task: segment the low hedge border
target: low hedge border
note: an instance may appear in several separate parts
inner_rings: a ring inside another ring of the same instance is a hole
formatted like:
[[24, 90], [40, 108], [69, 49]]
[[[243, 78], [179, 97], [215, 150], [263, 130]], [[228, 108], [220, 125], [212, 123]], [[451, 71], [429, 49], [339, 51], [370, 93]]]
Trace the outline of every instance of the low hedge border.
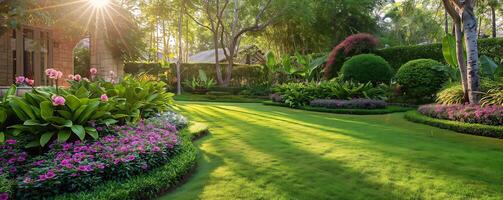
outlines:
[[199, 102], [213, 102], [234, 103], [260, 103], [269, 97], [250, 97], [238, 95], [227, 95], [223, 96], [205, 95], [195, 95], [191, 94], [189, 95], [178, 95], [174, 97], [175, 102], [176, 101], [180, 101]]
[[[305, 106], [300, 108], [294, 108], [297, 109], [319, 112], [331, 113], [340, 114], [364, 115], [374, 115], [387, 114], [401, 112], [405, 112], [410, 110], [414, 108], [412, 108], [393, 106], [388, 106], [387, 108], [383, 109], [332, 109], [320, 107]], [[290, 108], [287, 104], [269, 101], [264, 101], [263, 105], [271, 106], [275, 106], [286, 107]]]
[[148, 199], [153, 199], [169, 191], [177, 186], [181, 183], [194, 171], [196, 164], [196, 160], [198, 152], [192, 141], [201, 137], [209, 133], [208, 127], [204, 124], [196, 123], [181, 132], [181, 136], [182, 142], [179, 153], [175, 156], [166, 164], [148, 173], [139, 175], [125, 181], [110, 181], [101, 186], [99, 186], [92, 191], [88, 191], [57, 196], [52, 199], [59, 200], [112, 200], [135, 199], [141, 200]]
[[433, 118], [423, 115], [416, 111], [408, 111], [404, 116], [407, 120], [418, 123], [421, 123], [437, 127], [439, 128], [452, 130], [461, 133], [498, 138], [503, 138], [503, 126], [495, 126], [480, 124], [476, 124], [447, 120]]

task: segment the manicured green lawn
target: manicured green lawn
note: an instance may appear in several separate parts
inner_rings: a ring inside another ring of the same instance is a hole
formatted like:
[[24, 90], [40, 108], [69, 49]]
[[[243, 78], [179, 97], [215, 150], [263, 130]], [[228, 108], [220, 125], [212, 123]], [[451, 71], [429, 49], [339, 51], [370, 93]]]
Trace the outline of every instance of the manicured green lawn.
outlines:
[[417, 124], [403, 120], [403, 113], [386, 115], [356, 116], [319, 113], [253, 104], [209, 103], [182, 103], [178, 108], [194, 120], [209, 124], [212, 134], [196, 143], [201, 152], [196, 173], [186, 183], [160, 199], [414, 199], [503, 199], [503, 140], [461, 134], [424, 125]]

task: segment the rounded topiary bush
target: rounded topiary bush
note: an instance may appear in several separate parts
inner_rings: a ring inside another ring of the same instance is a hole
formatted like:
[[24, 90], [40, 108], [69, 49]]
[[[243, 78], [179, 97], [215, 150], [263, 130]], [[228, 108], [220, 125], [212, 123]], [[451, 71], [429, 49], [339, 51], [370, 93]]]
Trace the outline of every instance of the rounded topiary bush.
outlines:
[[400, 86], [402, 93], [408, 98], [414, 99], [419, 102], [426, 100], [427, 101], [433, 99], [437, 91], [438, 91], [442, 88], [444, 83], [449, 79], [449, 69], [445, 66], [439, 62], [431, 59], [419, 59], [410, 61], [403, 65], [398, 71], [395, 77], [397, 82]]
[[343, 79], [349, 81], [356, 81], [362, 83], [366, 83], [371, 82], [375, 84], [382, 83], [389, 83], [393, 76], [393, 72], [388, 62], [381, 57], [373, 54], [362, 54], [353, 57], [344, 63], [343, 67], [341, 69], [341, 74]]

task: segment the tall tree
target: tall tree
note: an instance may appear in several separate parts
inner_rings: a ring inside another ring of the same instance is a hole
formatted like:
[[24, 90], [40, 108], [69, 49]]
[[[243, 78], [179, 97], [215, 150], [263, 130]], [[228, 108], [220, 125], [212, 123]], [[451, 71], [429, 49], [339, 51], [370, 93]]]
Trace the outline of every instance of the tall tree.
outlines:
[[[478, 56], [478, 46], [477, 41], [478, 37], [477, 32], [477, 20], [474, 13], [475, 0], [443, 0], [444, 7], [453, 19], [455, 28], [457, 54], [458, 56], [458, 62], [460, 69], [464, 90], [468, 97], [468, 102], [471, 104], [478, 104], [480, 99], [480, 79], [478, 73], [479, 69]], [[466, 46], [467, 60], [466, 68], [464, 67], [464, 63], [462, 59], [464, 57], [463, 48], [463, 42], [460, 38], [463, 34]], [[463, 30], [460, 29], [462, 24]]]
[[182, 43], [183, 31], [182, 27], [183, 19], [184, 12], [185, 2], [184, 0], [180, 0], [180, 9], [178, 15], [179, 15], [178, 22], [178, 59], [176, 65], [177, 86], [177, 94], [180, 95], [181, 95], [181, 65], [183, 54], [183, 47]]
[[200, 13], [204, 15], [206, 22], [193, 16], [190, 12], [186, 12], [189, 18], [190, 18], [197, 24], [205, 28], [211, 32], [214, 46], [215, 62], [217, 80], [220, 85], [224, 86], [225, 84], [222, 73], [222, 69], [220, 64], [219, 49], [219, 35], [221, 31], [220, 26], [223, 14], [229, 4], [229, 0], [201, 0], [192, 2], [192, 7], [196, 13]]
[[261, 5], [254, 18], [252, 24], [246, 25], [240, 18], [240, 14], [241, 6], [246, 6], [246, 4], [242, 4], [240, 0], [234, 0], [233, 4], [234, 8], [232, 12], [232, 20], [230, 24], [226, 24], [224, 19], [217, 19], [220, 23], [221, 29], [221, 37], [220, 41], [223, 48], [224, 54], [226, 57], [227, 64], [224, 82], [223, 86], [227, 87], [230, 83], [232, 76], [232, 71], [234, 64], [234, 59], [239, 50], [238, 50], [241, 37], [245, 34], [249, 32], [255, 32], [263, 30], [269, 25], [271, 24], [275, 17], [272, 17], [264, 21], [266, 10], [270, 7], [272, 0], [268, 0], [262, 5]]

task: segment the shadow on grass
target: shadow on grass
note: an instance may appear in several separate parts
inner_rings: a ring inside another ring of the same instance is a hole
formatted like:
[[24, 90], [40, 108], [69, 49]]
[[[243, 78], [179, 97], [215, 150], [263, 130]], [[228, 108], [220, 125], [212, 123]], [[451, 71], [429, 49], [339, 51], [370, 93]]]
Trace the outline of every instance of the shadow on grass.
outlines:
[[[400, 115], [391, 115], [391, 119], [373, 116], [367, 117], [358, 117], [339, 115], [314, 115], [307, 112], [291, 112], [282, 108], [275, 109], [249, 106], [236, 107], [219, 104], [199, 106], [189, 105], [182, 107], [183, 111], [192, 115], [195, 120], [218, 122], [215, 138], [205, 141], [218, 154], [204, 153], [212, 157], [213, 163], [200, 163], [212, 166], [197, 173], [198, 180], [188, 186], [193, 193], [200, 194], [205, 187], [209, 177], [218, 166], [225, 166], [237, 176], [266, 188], [280, 192], [282, 197], [290, 199], [301, 198], [312, 198], [321, 199], [337, 197], [342, 198], [359, 198], [388, 199], [405, 198], [410, 199], [427, 198], [432, 196], [423, 196], [424, 187], [412, 189], [395, 185], [393, 180], [387, 181], [386, 185], [370, 179], [366, 173], [375, 177], [376, 173], [383, 173], [377, 169], [364, 169], [360, 171], [355, 170], [354, 163], [349, 163], [343, 159], [339, 160], [325, 157], [325, 153], [343, 151], [337, 147], [345, 148], [352, 147], [351, 153], [362, 151], [363, 157], [378, 161], [370, 164], [378, 164], [379, 159], [390, 160], [404, 169], [417, 169], [422, 167], [432, 175], [441, 174], [447, 178], [455, 178], [455, 183], [469, 183], [470, 188], [459, 188], [460, 193], [456, 195], [468, 198], [485, 197], [495, 197], [503, 195], [499, 184], [503, 179], [501, 171], [503, 152], [492, 144], [487, 147], [482, 144], [472, 145], [458, 138], [444, 137], [445, 131], [411, 123], [401, 120]], [[426, 188], [434, 192], [445, 193], [442, 197], [447, 197], [458, 188]], [[305, 149], [306, 145], [315, 145], [316, 153], [311, 149]], [[407, 174], [398, 174], [398, 179], [406, 179]], [[430, 131], [434, 130], [432, 136], [420, 131]], [[472, 194], [474, 189], [480, 189], [479, 194]], [[306, 143], [296, 143], [305, 137]], [[381, 156], [377, 158], [364, 157], [370, 155]], [[339, 135], [348, 136], [345, 138], [333, 138]], [[472, 187], [476, 184], [481, 184], [480, 188]], [[281, 114], [268, 114], [281, 111]], [[364, 167], [381, 167], [377, 165]], [[471, 137], [459, 136], [466, 139]], [[184, 189], [176, 193], [183, 193]], [[359, 119], [366, 122], [355, 121]], [[425, 185], [430, 183], [419, 183]]]

